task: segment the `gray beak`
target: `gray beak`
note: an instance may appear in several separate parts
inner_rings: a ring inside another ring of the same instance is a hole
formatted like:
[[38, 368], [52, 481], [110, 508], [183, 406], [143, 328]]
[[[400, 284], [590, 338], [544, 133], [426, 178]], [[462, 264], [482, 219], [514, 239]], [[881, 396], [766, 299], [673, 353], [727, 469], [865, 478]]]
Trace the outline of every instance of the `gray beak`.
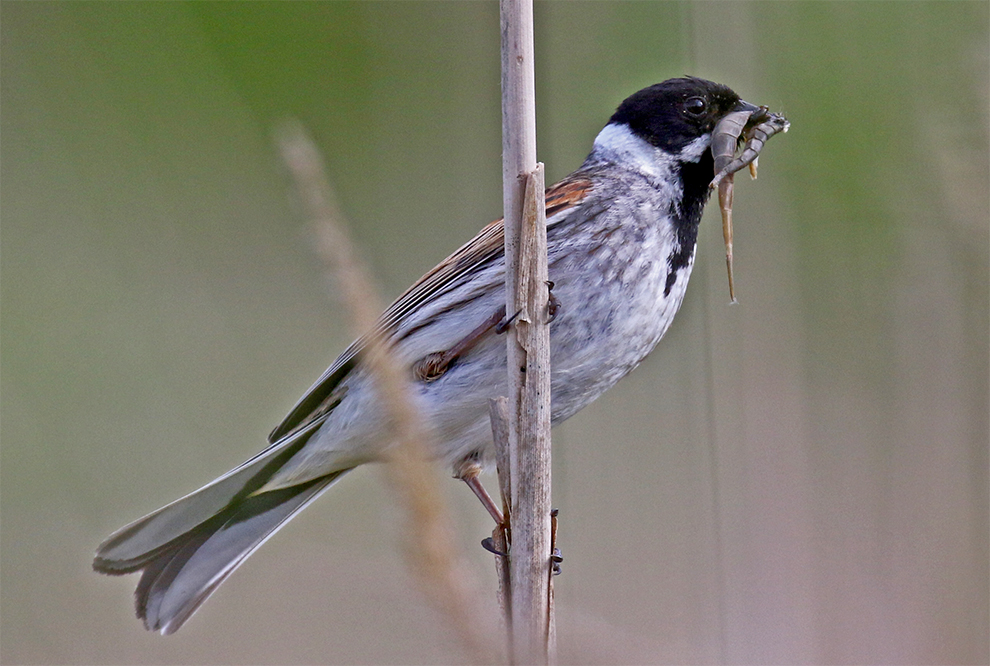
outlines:
[[749, 113], [749, 120], [747, 124], [749, 124], [759, 120], [762, 120], [767, 111], [765, 107], [760, 107], [749, 103], [741, 99], [732, 109], [733, 113]]

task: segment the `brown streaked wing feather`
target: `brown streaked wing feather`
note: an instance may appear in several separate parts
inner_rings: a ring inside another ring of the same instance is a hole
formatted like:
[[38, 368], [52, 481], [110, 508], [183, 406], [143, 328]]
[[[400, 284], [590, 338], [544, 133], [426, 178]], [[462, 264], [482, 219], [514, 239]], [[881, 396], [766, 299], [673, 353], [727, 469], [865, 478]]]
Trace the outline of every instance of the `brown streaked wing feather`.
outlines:
[[556, 215], [581, 204], [593, 184], [589, 178], [573, 175], [557, 183], [547, 190], [545, 199], [546, 215], [549, 225], [553, 223], [549, 220]]
[[[374, 334], [390, 335], [410, 312], [458, 284], [460, 279], [480, 265], [502, 254], [504, 250], [504, 236], [503, 219], [498, 219], [488, 224], [470, 241], [429, 271], [402, 294], [384, 311], [378, 321]], [[292, 431], [323, 415], [326, 410], [323, 405], [329, 404], [331, 409], [334, 403], [327, 400], [336, 386], [354, 367], [357, 358], [369, 335], [365, 335], [354, 342], [341, 354], [299, 401], [282, 422], [269, 434], [269, 441], [274, 443]], [[572, 175], [548, 189], [545, 196], [548, 224], [553, 224], [552, 218], [580, 204], [592, 186], [592, 181], [585, 177]]]

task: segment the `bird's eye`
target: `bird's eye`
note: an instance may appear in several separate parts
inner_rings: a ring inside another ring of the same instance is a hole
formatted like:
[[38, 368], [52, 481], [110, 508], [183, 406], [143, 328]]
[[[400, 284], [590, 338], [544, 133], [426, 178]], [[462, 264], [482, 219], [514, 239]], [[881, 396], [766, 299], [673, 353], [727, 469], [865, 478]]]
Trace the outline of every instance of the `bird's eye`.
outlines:
[[693, 117], [700, 117], [704, 115], [707, 109], [707, 104], [704, 98], [700, 97], [690, 97], [684, 103], [684, 111], [689, 115]]

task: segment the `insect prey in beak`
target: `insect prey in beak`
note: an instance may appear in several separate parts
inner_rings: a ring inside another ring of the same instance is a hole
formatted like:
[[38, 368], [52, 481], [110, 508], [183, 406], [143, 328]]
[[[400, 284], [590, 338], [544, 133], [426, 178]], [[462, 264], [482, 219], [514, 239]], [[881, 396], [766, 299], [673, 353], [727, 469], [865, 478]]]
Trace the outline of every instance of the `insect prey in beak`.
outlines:
[[[757, 160], [766, 143], [772, 135], [788, 131], [789, 123], [783, 116], [769, 112], [768, 108], [764, 106], [754, 111], [738, 111], [727, 114], [716, 125], [713, 131], [711, 146], [715, 175], [709, 187], [718, 189], [720, 211], [722, 216], [723, 236], [726, 249], [726, 262], [731, 303], [737, 302], [734, 288], [732, 215], [734, 174], [748, 166], [753, 179], [757, 178]], [[737, 158], [736, 151], [741, 142], [744, 147]]]

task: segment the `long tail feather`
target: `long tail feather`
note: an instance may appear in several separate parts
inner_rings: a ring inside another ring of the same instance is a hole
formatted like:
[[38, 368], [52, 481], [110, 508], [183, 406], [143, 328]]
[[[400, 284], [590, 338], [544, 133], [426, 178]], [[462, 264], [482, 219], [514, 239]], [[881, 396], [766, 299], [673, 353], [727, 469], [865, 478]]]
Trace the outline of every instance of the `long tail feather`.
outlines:
[[117, 575], [144, 570], [136, 591], [137, 614], [149, 629], [168, 634], [177, 630], [240, 564], [290, 519], [349, 470], [342, 469], [292, 487], [257, 493], [282, 466], [306, 444], [322, 423], [320, 419], [275, 444], [245, 463], [200, 489], [117, 531], [99, 546], [93, 564], [94, 569], [102, 573]]
[[126, 574], [142, 569], [175, 539], [181, 536], [262, 487], [280, 467], [306, 444], [322, 423], [318, 420], [306, 428], [274, 444], [241, 465], [201, 488], [116, 531], [98, 546], [93, 566], [99, 572], [110, 574]]
[[147, 562], [135, 594], [137, 616], [143, 620], [147, 629], [167, 635], [175, 632], [240, 564], [296, 514], [314, 500], [345, 472], [337, 473], [294, 487], [252, 496], [225, 510], [177, 539]]

